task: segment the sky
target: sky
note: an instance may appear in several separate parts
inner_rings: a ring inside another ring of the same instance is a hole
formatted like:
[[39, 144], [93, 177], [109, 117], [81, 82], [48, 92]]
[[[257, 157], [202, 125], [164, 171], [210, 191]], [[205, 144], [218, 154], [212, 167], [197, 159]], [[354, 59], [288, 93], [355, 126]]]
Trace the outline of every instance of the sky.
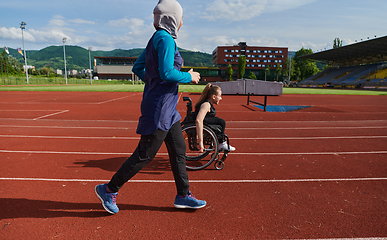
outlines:
[[[311, 48], [313, 52], [331, 49], [335, 38], [340, 38], [343, 42], [343, 46], [370, 39], [387, 35], [387, 0], [202, 0], [178, 0], [183, 8], [183, 25], [176, 40], [178, 46], [187, 50], [211, 53], [218, 46], [234, 45], [244, 41], [250, 46], [261, 46], [288, 47], [289, 51], [296, 51], [302, 48]], [[144, 48], [154, 31], [153, 22], [153, 9], [159, 0], [60, 0], [0, 0], [0, 47], [23, 48], [22, 33], [20, 27], [22, 21], [27, 23], [24, 33], [25, 50], [39, 50], [52, 45], [63, 46], [62, 39], [66, 37], [66, 45], [75, 45], [94, 50], [104, 50]]]

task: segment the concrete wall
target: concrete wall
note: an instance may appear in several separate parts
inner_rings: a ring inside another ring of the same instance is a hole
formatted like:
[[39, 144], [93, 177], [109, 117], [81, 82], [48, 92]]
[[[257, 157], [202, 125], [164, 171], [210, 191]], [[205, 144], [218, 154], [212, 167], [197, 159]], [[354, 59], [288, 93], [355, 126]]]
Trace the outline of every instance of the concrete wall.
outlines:
[[243, 95], [252, 94], [256, 95], [277, 96], [282, 95], [283, 89], [283, 83], [277, 82], [266, 81], [246, 79], [241, 80], [215, 83], [215, 84], [222, 88], [222, 94], [238, 94]]
[[118, 74], [123, 75], [121, 74], [126, 74], [130, 75], [133, 74], [132, 70], [133, 66], [127, 65], [98, 65], [96, 66], [95, 67], [95, 73], [98, 74]]

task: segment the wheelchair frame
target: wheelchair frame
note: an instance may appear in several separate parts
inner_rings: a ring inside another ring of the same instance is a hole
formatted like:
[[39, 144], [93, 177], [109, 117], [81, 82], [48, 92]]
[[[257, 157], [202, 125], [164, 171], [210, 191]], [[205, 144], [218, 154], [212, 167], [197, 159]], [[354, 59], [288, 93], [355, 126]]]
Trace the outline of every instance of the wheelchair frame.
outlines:
[[[215, 162], [214, 165], [217, 170], [220, 170], [224, 168], [225, 163], [224, 163], [230, 150], [219, 150], [219, 143], [218, 138], [223, 136], [226, 140], [229, 147], [229, 139], [227, 135], [223, 134], [216, 134], [218, 125], [210, 125], [203, 123], [203, 141], [205, 149], [204, 153], [200, 153], [198, 147], [196, 129], [196, 124], [192, 116], [192, 100], [188, 97], [183, 97], [183, 101], [187, 101], [187, 113], [185, 118], [183, 122], [181, 122], [183, 135], [187, 146], [186, 157], [186, 165], [187, 169], [192, 170], [199, 170], [208, 167], [211, 163]], [[220, 153], [223, 153], [223, 155], [220, 159]]]

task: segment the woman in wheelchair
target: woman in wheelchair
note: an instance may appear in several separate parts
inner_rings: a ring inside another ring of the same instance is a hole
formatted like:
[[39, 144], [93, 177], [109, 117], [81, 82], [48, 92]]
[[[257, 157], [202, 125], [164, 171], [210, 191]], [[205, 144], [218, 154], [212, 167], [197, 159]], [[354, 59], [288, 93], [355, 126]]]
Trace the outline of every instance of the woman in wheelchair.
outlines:
[[203, 134], [203, 123], [204, 123], [210, 126], [215, 126], [215, 128], [219, 137], [219, 150], [235, 151], [235, 147], [228, 144], [225, 138], [225, 128], [226, 124], [225, 120], [215, 116], [216, 112], [214, 105], [218, 105], [220, 101], [222, 92], [219, 86], [208, 83], [201, 94], [200, 98], [195, 105], [195, 111], [192, 115], [193, 119], [195, 119], [196, 126], [196, 130], [198, 137], [199, 151], [204, 153]]

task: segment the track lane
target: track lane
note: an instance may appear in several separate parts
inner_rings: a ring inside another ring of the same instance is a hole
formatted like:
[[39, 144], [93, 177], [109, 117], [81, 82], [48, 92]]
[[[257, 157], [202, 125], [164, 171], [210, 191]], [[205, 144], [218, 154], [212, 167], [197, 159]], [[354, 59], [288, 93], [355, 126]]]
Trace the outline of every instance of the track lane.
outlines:
[[[222, 171], [215, 170], [211, 167], [202, 171], [190, 172], [191, 189], [198, 197], [208, 201], [208, 207], [199, 211], [179, 211], [173, 208], [174, 186], [166, 154], [159, 156], [140, 173], [120, 191], [118, 202], [121, 212], [113, 217], [105, 213], [93, 193], [95, 182], [67, 182], [0, 180], [0, 211], [3, 236], [19, 237], [44, 234], [47, 238], [72, 239], [87, 236], [91, 238], [107, 237], [126, 238], [130, 236], [140, 238], [165, 239], [169, 237], [210, 239], [221, 238], [278, 239], [380, 237], [387, 237], [385, 220], [386, 204], [386, 154], [338, 154], [310, 155], [305, 151], [292, 151], [295, 155], [254, 155], [250, 158], [240, 154], [230, 154]], [[324, 139], [296, 139], [293, 145], [292, 140], [280, 138], [293, 137], [385, 136], [384, 124], [387, 118], [385, 97], [357, 97], [295, 96], [285, 96], [269, 98], [269, 104], [299, 104], [304, 101], [316, 105], [307, 111], [287, 113], [264, 113], [245, 106], [245, 97], [225, 95], [223, 103], [217, 107], [220, 116], [225, 116], [230, 128], [228, 133], [231, 138], [255, 137], [277, 138], [254, 141], [250, 140], [232, 139], [239, 152], [247, 145], [253, 149], [261, 147], [263, 153], [270, 152], [263, 148], [273, 148], [273, 153], [282, 153], [281, 146], [298, 146], [300, 150], [313, 148], [314, 143], [324, 144], [331, 141]], [[51, 135], [73, 137], [135, 137], [135, 128], [139, 113], [139, 100], [131, 101], [122, 94], [89, 94], [72, 94], [56, 99], [52, 94], [44, 94], [44, 100], [33, 94], [28, 94], [23, 101], [34, 100], [34, 107], [57, 109], [59, 105], [71, 111], [67, 113], [36, 121], [22, 120], [25, 115], [0, 118], [0, 124], [8, 125], [17, 123], [18, 127], [0, 127], [0, 134], [35, 136]], [[1, 162], [7, 171], [2, 171], [1, 176], [62, 179], [109, 179], [127, 155], [40, 154], [33, 153], [1, 152]], [[56, 148], [70, 150], [86, 148], [92, 151], [105, 149], [132, 152], [133, 146], [123, 144], [137, 140], [102, 140], [84, 138], [76, 140], [72, 147], [61, 146]], [[69, 143], [70, 139], [25, 138], [2, 137], [0, 145], [10, 143], [22, 149], [28, 144], [42, 150]], [[384, 138], [362, 139], [350, 139], [349, 143], [359, 143], [352, 151], [385, 143]], [[348, 139], [335, 139], [341, 148], [349, 148]], [[121, 128], [128, 126], [133, 129], [101, 129], [113, 126], [109, 121]], [[95, 103], [102, 100], [118, 100], [105, 103], [103, 108]], [[380, 128], [358, 128], [362, 126], [375, 126]], [[255, 182], [245, 182], [237, 180], [258, 180]], [[185, 104], [179, 103], [179, 108], [184, 109]], [[351, 128], [342, 128], [347, 122]], [[242, 118], [244, 122], [231, 122]], [[51, 128], [56, 125], [63, 127], [59, 129]], [[5, 106], [0, 99], [0, 109]]]

